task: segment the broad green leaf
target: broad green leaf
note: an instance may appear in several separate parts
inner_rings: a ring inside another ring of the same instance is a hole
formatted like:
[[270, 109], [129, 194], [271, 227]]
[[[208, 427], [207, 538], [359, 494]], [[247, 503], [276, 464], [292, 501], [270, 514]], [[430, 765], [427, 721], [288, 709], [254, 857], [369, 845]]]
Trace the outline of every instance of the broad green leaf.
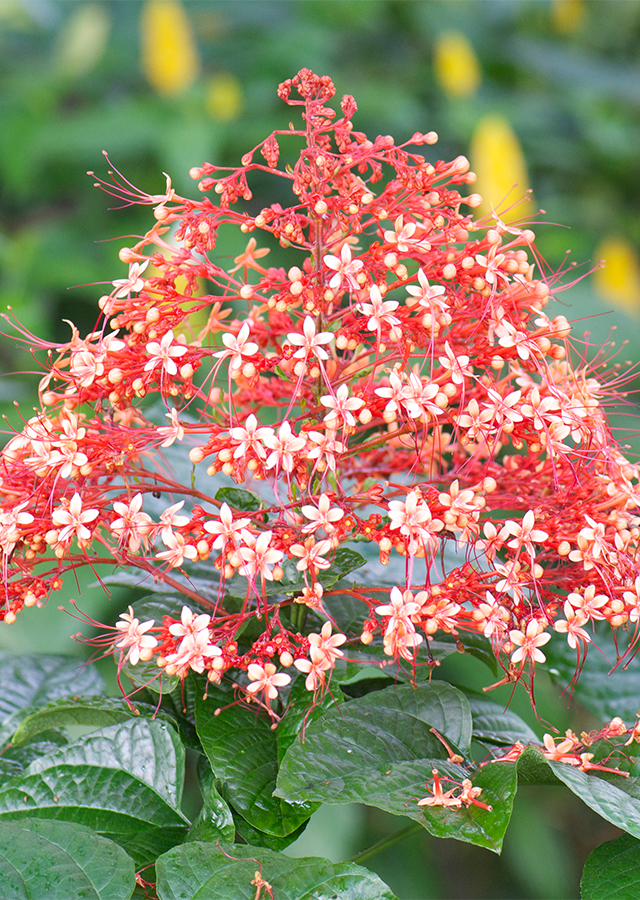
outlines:
[[43, 707], [48, 703], [69, 695], [86, 696], [101, 694], [104, 690], [104, 681], [95, 666], [84, 665], [77, 658], [47, 655], [15, 655], [0, 651], [0, 683], [2, 687], [0, 694], [0, 744], [5, 742], [14, 732], [23, 717], [23, 709]]
[[[640, 706], [640, 660], [637, 654], [624, 668], [622, 664], [612, 672], [617, 656], [614, 642], [609, 629], [597, 634], [589, 647], [584, 667], [574, 688], [567, 690], [589, 710], [602, 720], [608, 720], [618, 715], [625, 720], [633, 722]], [[566, 689], [576, 674], [576, 653], [561, 636], [554, 636], [545, 648], [548, 670], [556, 682]], [[620, 638], [621, 652], [625, 649], [623, 633]]]
[[288, 698], [288, 709], [277, 729], [278, 764], [281, 764], [285, 754], [299, 734], [303, 735], [310, 723], [318, 719], [330, 708], [334, 708], [345, 700], [339, 685], [331, 685], [322, 698], [313, 702], [313, 693], [306, 691], [304, 675], [298, 675], [291, 687]]
[[629, 900], [640, 896], [640, 841], [627, 833], [614, 840], [601, 844], [591, 853], [586, 862], [581, 881], [581, 900]]
[[[260, 847], [229, 844], [218, 846], [194, 842], [175, 847], [156, 861], [158, 900], [250, 900], [257, 897], [256, 872], [268, 883], [276, 900], [326, 900], [338, 897], [342, 900], [396, 900], [393, 894], [375, 874], [352, 863], [334, 863], [315, 857], [296, 859]], [[261, 891], [260, 898], [266, 900], [265, 894]]]
[[233, 693], [220, 688], [210, 687], [207, 699], [196, 698], [196, 728], [203, 748], [211, 764], [219, 792], [232, 808], [255, 828], [279, 836], [285, 836], [296, 830], [312, 813], [314, 808], [301, 799], [294, 806], [272, 795], [275, 788], [278, 768], [278, 739], [269, 719], [258, 712], [235, 703]]
[[91, 733], [76, 741], [33, 761], [24, 772], [0, 787], [0, 819], [14, 819], [33, 814], [42, 818], [63, 819], [87, 825], [98, 832], [132, 834], [154, 827], [186, 827], [187, 821], [179, 810], [184, 772], [184, 750], [173, 728], [161, 722], [138, 718]]
[[[341, 547], [336, 552], [329, 569], [320, 572], [318, 577], [325, 587], [330, 587], [350, 573], [366, 564], [366, 560], [359, 552], [347, 547]], [[360, 603], [365, 609], [364, 604]]]
[[77, 697], [58, 700], [32, 713], [24, 718], [13, 735], [12, 744], [17, 746], [32, 740], [37, 735], [52, 728], [70, 725], [82, 725], [104, 727], [127, 720], [140, 714], [127, 706], [126, 702], [120, 699], [103, 697], [91, 698], [83, 698]]
[[535, 746], [528, 746], [517, 760], [518, 781], [522, 784], [552, 785], [557, 786], [561, 783], [549, 766], [539, 747]]
[[178, 826], [146, 827], [138, 832], [118, 833], [102, 832], [103, 836], [120, 845], [134, 861], [137, 870], [153, 865], [157, 857], [188, 838], [188, 828], [186, 823]]
[[[500, 853], [505, 833], [512, 813], [513, 803], [517, 788], [517, 769], [513, 763], [491, 762], [481, 767], [472, 778], [473, 786], [482, 788], [482, 793], [478, 796], [478, 800], [492, 807], [491, 811], [475, 805], [459, 810], [442, 807], [420, 807], [428, 821], [427, 827], [431, 834], [443, 838], [451, 838], [475, 844]], [[443, 779], [443, 787], [445, 791], [461, 783], [458, 777], [453, 784]], [[431, 796], [428, 791], [423, 796]]]
[[235, 829], [232, 813], [228, 805], [216, 790], [213, 772], [206, 756], [200, 755], [197, 766], [197, 772], [198, 782], [203, 799], [203, 806], [188, 833], [187, 840], [215, 841], [220, 840], [233, 841], [235, 837]]
[[470, 707], [473, 719], [473, 738], [495, 746], [511, 746], [517, 741], [527, 744], [531, 742], [536, 742], [540, 739], [531, 728], [517, 715], [507, 708], [488, 700], [481, 696], [474, 693], [465, 691]]
[[605, 819], [635, 837], [640, 839], [640, 777], [625, 777], [606, 774], [601, 777], [594, 773], [587, 773], [565, 763], [548, 760], [548, 765], [560, 781], [566, 785], [590, 807]]
[[430, 685], [389, 687], [342, 704], [305, 728], [304, 741], [300, 735], [286, 753], [279, 772], [277, 795], [292, 801], [308, 800], [332, 803], [361, 802], [426, 823], [414, 800], [422, 796], [433, 767], [442, 768], [459, 781], [468, 775], [463, 767], [448, 763], [448, 751], [431, 729], [435, 729], [453, 749], [467, 755], [471, 738], [471, 716], [466, 698], [458, 690], [443, 682], [434, 682]]
[[239, 815], [241, 814], [235, 813], [233, 818], [236, 834], [246, 843], [276, 851], [282, 851], [298, 839], [307, 827], [309, 819], [305, 820], [296, 830], [285, 836], [275, 835], [257, 829]]
[[27, 767], [34, 760], [48, 753], [52, 752], [69, 743], [68, 737], [60, 731], [54, 729], [38, 734], [38, 739], [17, 747], [10, 745], [5, 747], [0, 758], [0, 766], [6, 761], [16, 765], [13, 775], [17, 775]]
[[116, 844], [100, 836], [89, 828], [68, 822], [27, 818], [12, 822], [0, 822], [0, 890], [3, 900], [69, 900], [74, 897], [89, 900], [129, 900], [135, 887], [135, 868], [133, 860]]
[[253, 493], [242, 489], [230, 487], [223, 487], [216, 492], [215, 499], [221, 502], [225, 502], [231, 507], [241, 512], [253, 512], [257, 511], [261, 508], [262, 504], [260, 497]]

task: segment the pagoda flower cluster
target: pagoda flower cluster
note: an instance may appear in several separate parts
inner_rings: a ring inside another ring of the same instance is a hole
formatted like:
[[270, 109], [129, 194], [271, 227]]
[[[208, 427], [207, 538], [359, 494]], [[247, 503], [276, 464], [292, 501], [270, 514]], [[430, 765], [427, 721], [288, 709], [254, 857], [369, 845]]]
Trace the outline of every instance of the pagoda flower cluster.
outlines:
[[[481, 198], [469, 190], [475, 179], [464, 156], [444, 163], [430, 153], [436, 133], [415, 133], [402, 145], [386, 134], [370, 139], [352, 126], [357, 103], [347, 94], [334, 111], [332, 81], [304, 70], [279, 86], [279, 97], [303, 119], [268, 136], [232, 169], [206, 163], [191, 170], [201, 199], [179, 197], [168, 178], [163, 194], [143, 194], [115, 171], [99, 186], [127, 203], [151, 206], [153, 221], [146, 235], [118, 255], [129, 269], [98, 302], [102, 314], [97, 331], [82, 337], [74, 326], [67, 344], [48, 344], [14, 325], [44, 366], [37, 412], [10, 436], [0, 459], [1, 618], [10, 625], [24, 607], [41, 606], [70, 571], [106, 563], [138, 573], [140, 586], [153, 583], [182, 598], [173, 615], [157, 622], [126, 613], [102, 642], [123, 664], [151, 663], [180, 679], [193, 670], [216, 682], [226, 677], [270, 711], [299, 672], [312, 695], [325, 690], [338, 663], [376, 650], [407, 670], [433, 664], [430, 639], [445, 632], [464, 646], [465, 633], [487, 637], [507, 679], [531, 685], [549, 640], [568, 641], [580, 669], [600, 621], [624, 632], [620, 653], [634, 652], [640, 633], [638, 471], [614, 440], [605, 410], [624, 387], [626, 375], [601, 354], [588, 362], [565, 317], [549, 310], [562, 285], [537, 256], [532, 229], [505, 224], [497, 214], [474, 221]], [[291, 205], [251, 206], [252, 174], [283, 179], [291, 188]], [[372, 579], [362, 567], [340, 581], [342, 554], [370, 544], [380, 562]], [[346, 635], [336, 624], [343, 599], [360, 602], [362, 614]], [[217, 250], [221, 233], [239, 248], [233, 260]], [[233, 503], [239, 488], [262, 500]], [[198, 589], [203, 577], [216, 587], [217, 595]]]

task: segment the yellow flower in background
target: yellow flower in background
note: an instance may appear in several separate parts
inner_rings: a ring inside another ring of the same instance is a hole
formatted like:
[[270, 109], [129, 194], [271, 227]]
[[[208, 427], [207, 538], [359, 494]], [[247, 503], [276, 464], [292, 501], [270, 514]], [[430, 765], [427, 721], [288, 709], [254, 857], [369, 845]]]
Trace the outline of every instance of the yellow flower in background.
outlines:
[[165, 96], [177, 96], [193, 84], [199, 72], [199, 59], [196, 45], [186, 12], [179, 0], [147, 0], [143, 8], [141, 20], [141, 58], [142, 68], [147, 79], [159, 94]]
[[601, 242], [596, 251], [596, 259], [602, 259], [606, 264], [595, 272], [594, 279], [596, 289], [601, 298], [634, 315], [640, 315], [640, 261], [636, 252], [627, 240], [617, 237], [608, 237]]
[[231, 73], [220, 73], [210, 78], [207, 84], [205, 105], [208, 113], [215, 119], [222, 121], [229, 121], [237, 117], [242, 112], [244, 104], [242, 88], [240, 82]]
[[581, 26], [587, 14], [584, 0], [551, 0], [551, 20], [554, 28], [557, 32], [564, 33], [571, 33], [577, 31]]
[[[529, 187], [529, 182], [526, 164], [520, 143], [509, 123], [502, 115], [490, 114], [481, 119], [472, 136], [470, 153], [472, 167], [477, 176], [475, 190], [484, 198], [479, 214], [491, 214], [493, 208], [503, 221], [510, 223], [520, 220], [531, 214], [532, 204], [530, 197], [524, 202], [516, 202], [522, 199]], [[518, 205], [508, 210], [514, 203]]]
[[59, 34], [54, 51], [54, 64], [58, 72], [66, 76], [78, 78], [87, 74], [96, 66], [102, 57], [107, 45], [111, 24], [108, 14], [104, 6], [99, 3], [88, 3], [76, 8]]
[[476, 93], [481, 83], [481, 69], [476, 55], [471, 44], [464, 34], [456, 31], [442, 33], [435, 44], [434, 63], [434, 69], [440, 87], [448, 94], [454, 97], [467, 97]]

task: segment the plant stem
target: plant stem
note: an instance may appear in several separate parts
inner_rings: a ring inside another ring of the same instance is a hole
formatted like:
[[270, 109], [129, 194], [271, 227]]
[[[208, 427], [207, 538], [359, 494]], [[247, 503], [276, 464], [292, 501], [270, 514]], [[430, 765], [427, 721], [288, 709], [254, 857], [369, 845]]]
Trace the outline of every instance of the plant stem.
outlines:
[[368, 848], [352, 856], [348, 861], [350, 862], [359, 863], [373, 856], [381, 851], [391, 847], [413, 834], [421, 830], [422, 826], [416, 822], [402, 829], [388, 837], [380, 840]]

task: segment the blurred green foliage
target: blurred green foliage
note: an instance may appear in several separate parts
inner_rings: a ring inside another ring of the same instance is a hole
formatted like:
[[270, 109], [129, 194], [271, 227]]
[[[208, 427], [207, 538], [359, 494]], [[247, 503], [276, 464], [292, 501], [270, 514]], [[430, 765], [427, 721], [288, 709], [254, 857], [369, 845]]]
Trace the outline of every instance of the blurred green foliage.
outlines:
[[[469, 155], [475, 129], [486, 116], [498, 115], [508, 122], [522, 146], [536, 203], [548, 213], [541, 219], [564, 227], [535, 226], [542, 256], [557, 270], [569, 248], [582, 273], [593, 266], [604, 238], [623, 239], [628, 252], [620, 277], [626, 280], [623, 292], [584, 281], [559, 299], [569, 320], [607, 312], [617, 300], [625, 309], [576, 325], [578, 337], [587, 328], [601, 341], [617, 321], [630, 343], [626, 356], [640, 358], [640, 292], [632, 272], [640, 244], [640, 0], [585, 2], [578, 0], [259, 0], [201, 0], [181, 4], [185, 35], [158, 52], [192, 54], [172, 79], [159, 80], [141, 51], [151, 7], [140, 0], [0, 0], [0, 308], [10, 305], [24, 327], [51, 340], [68, 340], [68, 318], [83, 332], [93, 330], [103, 284], [127, 274], [116, 252], [150, 227], [148, 208], [125, 207], [93, 188], [86, 169], [107, 176], [103, 150], [132, 183], [152, 193], [163, 191], [166, 171], [179, 192], [196, 192], [187, 170], [205, 160], [230, 166], [274, 128], [287, 127], [289, 113], [275, 94], [277, 84], [304, 66], [334, 78], [338, 93], [353, 93], [359, 105], [356, 127], [371, 134], [391, 133], [402, 142], [417, 130], [439, 132], [438, 158]], [[470, 846], [441, 842], [422, 833], [367, 862], [404, 898], [578, 897], [579, 872], [591, 848], [613, 835], [611, 827], [573, 806], [566, 791], [551, 788], [518, 801], [502, 861]], [[376, 810], [322, 808], [294, 852], [343, 858], [402, 826]], [[43, 629], [54, 629], [47, 650], [67, 650], [68, 623], [55, 609], [26, 611], [1, 647], [24, 652]], [[453, 69], [470, 64], [468, 83], [455, 90], [434, 64], [444, 35], [464, 36], [478, 65], [453, 58]], [[13, 340], [0, 341], [0, 368], [6, 372], [38, 368]], [[0, 380], [0, 401], [33, 396], [33, 384], [16, 377]], [[285, 198], [272, 194], [267, 178], [253, 182], [255, 209]], [[548, 704], [564, 706], [548, 682], [541, 682], [541, 716]], [[113, 622], [118, 612], [98, 599], [82, 606]], [[515, 707], [542, 733], [523, 696]], [[473, 686], [476, 679], [472, 665], [460, 677]], [[589, 727], [580, 713], [567, 724]], [[508, 690], [494, 698], [508, 703]], [[66, 583], [65, 596], [79, 587]]]

